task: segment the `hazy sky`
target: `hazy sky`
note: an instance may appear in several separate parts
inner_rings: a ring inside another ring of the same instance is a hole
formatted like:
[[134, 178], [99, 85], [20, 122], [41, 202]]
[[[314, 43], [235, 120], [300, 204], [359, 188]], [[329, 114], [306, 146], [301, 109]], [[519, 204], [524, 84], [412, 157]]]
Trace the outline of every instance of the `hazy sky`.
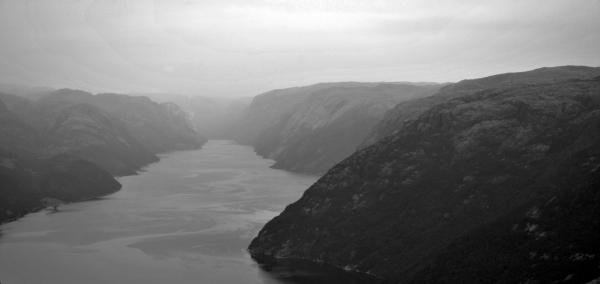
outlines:
[[207, 96], [248, 96], [272, 89], [328, 81], [452, 81], [504, 72], [567, 64], [600, 66], [600, 0], [482, 1], [399, 1], [368, 0], [362, 1], [193, 0], [0, 0], [0, 83], [80, 88], [96, 92], [173, 92]]

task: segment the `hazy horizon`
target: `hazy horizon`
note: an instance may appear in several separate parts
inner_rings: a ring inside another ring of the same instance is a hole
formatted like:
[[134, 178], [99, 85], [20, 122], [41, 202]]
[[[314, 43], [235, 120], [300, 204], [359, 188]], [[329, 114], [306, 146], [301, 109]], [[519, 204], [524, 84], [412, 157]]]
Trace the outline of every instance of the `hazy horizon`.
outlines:
[[369, 82], [450, 82], [508, 72], [524, 71], [547, 66], [570, 65], [599, 66], [600, 26], [600, 1], [485, 1], [463, 1], [456, 3], [449, 1], [283, 1], [274, 0], [254, 1], [207, 1], [189, 0], [167, 1], [136, 0], [28, 1], [0, 0], [0, 83], [58, 88], [74, 88], [97, 92], [142, 93], [171, 93], [208, 97], [248, 97], [273, 89], [325, 82], [354, 81]]

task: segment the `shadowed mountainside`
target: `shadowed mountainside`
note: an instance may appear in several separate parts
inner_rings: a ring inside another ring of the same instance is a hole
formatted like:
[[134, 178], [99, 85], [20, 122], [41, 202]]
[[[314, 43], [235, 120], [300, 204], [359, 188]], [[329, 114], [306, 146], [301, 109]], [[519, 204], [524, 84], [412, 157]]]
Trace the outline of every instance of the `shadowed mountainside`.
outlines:
[[504, 88], [557, 82], [573, 79], [591, 79], [600, 75], [600, 68], [589, 67], [585, 66], [561, 66], [557, 67], [546, 67], [524, 72], [505, 73], [477, 79], [467, 79], [441, 88], [439, 92], [434, 95], [429, 97], [411, 100], [399, 104], [386, 113], [384, 118], [381, 123], [376, 126], [372, 132], [362, 144], [361, 147], [365, 147], [393, 134], [403, 127], [403, 125], [415, 119], [425, 111], [433, 106], [447, 101], [456, 97], [474, 93], [486, 89]]
[[94, 164], [74, 156], [61, 154], [51, 158], [31, 159], [21, 158], [7, 152], [0, 151], [0, 209], [0, 223], [18, 218], [30, 212], [44, 208], [43, 199], [48, 198], [58, 199], [63, 202], [70, 202], [86, 200], [117, 191], [121, 186], [111, 175]]
[[[439, 93], [450, 97], [424, 110], [409, 120], [400, 120], [387, 137], [359, 151], [335, 166], [305, 192], [303, 196], [268, 223], [250, 245], [249, 251], [257, 260], [300, 259], [331, 265], [348, 270], [364, 272], [393, 283], [550, 283], [557, 281], [579, 283], [598, 277], [600, 260], [600, 167], [600, 78], [596, 75], [599, 69], [578, 67], [576, 74], [569, 72], [563, 77], [548, 76], [574, 67], [558, 67], [472, 80], [447, 87]], [[494, 78], [514, 77], [507, 86]]]
[[233, 128], [232, 135], [238, 142], [253, 146], [257, 153], [276, 161], [274, 167], [293, 171], [322, 174], [332, 166], [352, 153], [370, 132], [373, 126], [379, 123], [385, 112], [401, 101], [431, 95], [442, 85], [436, 84], [387, 83], [364, 83], [346, 82], [344, 83], [325, 83], [308, 86], [271, 91], [261, 95], [256, 96], [237, 126]]
[[32, 211], [43, 207], [42, 198], [54, 198], [64, 201], [78, 201], [113, 192], [120, 188], [120, 184], [108, 173], [91, 163], [71, 155], [62, 154], [51, 157], [41, 157], [37, 150], [44, 146], [41, 138], [34, 128], [23, 122], [8, 110], [0, 100], [0, 218], [0, 223], [18, 218]]

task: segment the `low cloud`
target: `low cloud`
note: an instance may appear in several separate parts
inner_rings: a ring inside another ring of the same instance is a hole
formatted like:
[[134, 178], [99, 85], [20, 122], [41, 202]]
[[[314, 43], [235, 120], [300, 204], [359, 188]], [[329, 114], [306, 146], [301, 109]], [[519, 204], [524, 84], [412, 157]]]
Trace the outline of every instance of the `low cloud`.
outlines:
[[30, 1], [6, 0], [0, 3], [0, 82], [89, 89], [95, 91], [140, 92], [175, 92], [196, 95], [247, 96], [271, 89], [325, 81], [453, 81], [463, 78], [563, 64], [600, 65], [600, 55], [596, 50], [600, 43], [600, 1], [594, 1], [351, 1], [162, 1], [142, 0], [120, 1], [101, 0], [67, 1]]

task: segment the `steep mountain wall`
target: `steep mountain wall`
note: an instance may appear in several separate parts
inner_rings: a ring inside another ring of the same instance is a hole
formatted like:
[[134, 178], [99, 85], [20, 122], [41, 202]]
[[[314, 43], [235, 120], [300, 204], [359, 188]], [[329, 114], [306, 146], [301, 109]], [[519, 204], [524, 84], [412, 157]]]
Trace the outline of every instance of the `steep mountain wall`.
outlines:
[[523, 74], [535, 78], [531, 82], [503, 87], [486, 88], [487, 80], [469, 82], [480, 86], [477, 91], [461, 92], [461, 88], [445, 89], [452, 98], [424, 110], [415, 118], [402, 123], [387, 137], [359, 151], [335, 166], [305, 192], [303, 196], [268, 223], [250, 245], [249, 250], [257, 260], [299, 259], [328, 264], [348, 270], [364, 272], [394, 283], [549, 283], [566, 280], [576, 283], [599, 277], [600, 251], [600, 143], [600, 79], [590, 79], [598, 69], [590, 69], [578, 79], [568, 76], [562, 80], [539, 80], [544, 74]]
[[321, 174], [335, 164], [351, 154], [370, 132], [375, 125], [379, 123], [385, 112], [401, 101], [430, 95], [439, 89], [440, 85], [425, 84], [419, 85], [404, 83], [350, 83], [326, 83], [309, 86], [272, 91], [255, 97], [233, 134], [238, 142], [253, 146], [258, 154], [276, 160], [274, 167], [294, 171]]

